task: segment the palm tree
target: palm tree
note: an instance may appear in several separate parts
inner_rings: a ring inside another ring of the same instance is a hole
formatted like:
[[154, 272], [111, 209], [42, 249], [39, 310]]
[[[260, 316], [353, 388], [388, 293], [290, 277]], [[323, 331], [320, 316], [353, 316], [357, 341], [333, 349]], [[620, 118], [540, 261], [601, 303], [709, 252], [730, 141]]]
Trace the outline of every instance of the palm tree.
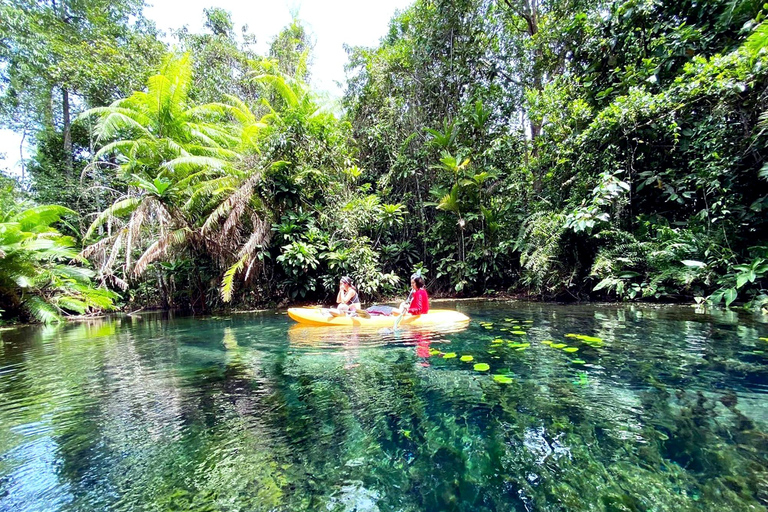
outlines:
[[[95, 155], [94, 166], [117, 167], [120, 174], [128, 180], [129, 191], [116, 199], [113, 204], [98, 214], [85, 235], [86, 242], [98, 231], [104, 237], [85, 248], [82, 255], [99, 260], [101, 278], [124, 289], [128, 283], [113, 273], [113, 265], [122, 258], [123, 277], [140, 276], [150, 264], [165, 257], [173, 251], [202, 243], [196, 222], [209, 196], [231, 188], [238, 182], [238, 173], [232, 165], [241, 158], [235, 149], [241, 140], [241, 130], [228, 120], [238, 108], [226, 102], [196, 106], [190, 104], [188, 95], [191, 82], [191, 62], [189, 54], [178, 57], [169, 56], [158, 74], [148, 79], [147, 92], [137, 92], [106, 107], [95, 108], [82, 113], [81, 118], [98, 117], [96, 126], [97, 144], [104, 144]], [[143, 251], [133, 264], [132, 257], [134, 246]]]

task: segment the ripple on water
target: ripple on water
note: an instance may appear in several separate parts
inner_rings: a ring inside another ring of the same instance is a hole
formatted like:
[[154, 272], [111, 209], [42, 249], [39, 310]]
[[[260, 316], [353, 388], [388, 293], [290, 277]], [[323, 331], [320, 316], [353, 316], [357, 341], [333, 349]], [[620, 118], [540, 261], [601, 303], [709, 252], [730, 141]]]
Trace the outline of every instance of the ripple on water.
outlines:
[[[247, 510], [471, 510], [589, 510], [596, 503], [651, 503], [659, 510], [759, 510], [760, 477], [768, 472], [762, 450], [768, 424], [766, 363], [757, 351], [757, 339], [767, 333], [734, 317], [718, 324], [715, 317], [691, 318], [691, 311], [660, 308], [461, 303], [470, 316], [496, 323], [489, 329], [474, 322], [461, 331], [400, 329], [396, 332], [295, 326], [282, 315], [258, 315], [229, 318], [144, 320], [39, 331], [28, 329], [0, 351], [0, 510], [242, 509]], [[507, 317], [526, 322], [523, 336], [499, 330]], [[492, 343], [498, 337], [524, 336], [530, 345], [520, 352], [507, 343]], [[599, 338], [605, 342], [595, 347], [564, 336], [572, 332]], [[580, 349], [573, 355], [540, 343], [547, 339]], [[488, 364], [488, 371], [475, 370], [474, 363]], [[461, 362], [461, 355], [473, 355], [472, 363]], [[505, 382], [494, 381], [493, 375], [507, 375]]]

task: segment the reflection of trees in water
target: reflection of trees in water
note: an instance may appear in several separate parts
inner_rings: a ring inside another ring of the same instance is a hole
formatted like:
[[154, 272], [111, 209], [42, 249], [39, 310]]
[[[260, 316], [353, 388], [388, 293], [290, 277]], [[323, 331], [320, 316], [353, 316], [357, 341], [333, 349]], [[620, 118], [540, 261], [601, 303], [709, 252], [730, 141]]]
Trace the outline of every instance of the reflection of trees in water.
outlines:
[[[61, 478], [80, 499], [73, 506], [142, 504], [146, 509], [310, 510], [374, 503], [379, 510], [683, 510], [759, 510], [766, 495], [766, 438], [763, 424], [743, 410], [739, 385], [762, 378], [763, 366], [742, 356], [736, 338], [748, 339], [751, 330], [728, 336], [729, 323], [680, 318], [673, 333], [665, 326], [667, 311], [600, 308], [569, 313], [537, 305], [520, 314], [538, 318], [528, 335], [534, 340], [559, 339], [569, 331], [603, 337], [605, 347], [577, 345], [588, 366], [572, 366], [563, 353], [534, 342], [528, 351], [501, 354], [516, 379], [506, 387], [455, 359], [429, 358], [430, 368], [420, 366], [423, 342], [443, 350], [438, 342], [446, 337], [478, 357], [489, 347], [475, 330], [457, 336], [406, 332], [382, 342], [380, 333], [336, 333], [312, 342], [311, 336], [274, 342], [268, 324], [182, 323], [143, 322], [129, 330], [116, 323], [70, 326], [39, 336], [36, 358], [13, 343], [4, 343], [4, 358], [25, 366], [16, 386], [39, 401], [23, 412], [23, 423], [42, 419], [66, 395], [68, 410], [53, 413]], [[0, 407], [0, 425], [14, 424], [19, 413]], [[573, 384], [579, 371], [587, 372], [589, 385]], [[357, 366], [348, 366], [351, 344]], [[715, 347], [708, 341], [720, 336], [724, 341]]]

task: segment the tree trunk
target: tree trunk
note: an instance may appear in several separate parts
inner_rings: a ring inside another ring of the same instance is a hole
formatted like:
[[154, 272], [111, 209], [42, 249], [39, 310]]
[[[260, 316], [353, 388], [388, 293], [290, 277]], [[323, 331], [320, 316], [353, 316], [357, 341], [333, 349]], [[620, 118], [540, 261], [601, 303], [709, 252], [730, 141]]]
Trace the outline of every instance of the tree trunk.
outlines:
[[73, 157], [72, 150], [71, 127], [70, 108], [69, 93], [67, 89], [62, 89], [63, 117], [63, 149], [65, 153], [65, 162], [67, 175], [71, 177], [73, 170]]

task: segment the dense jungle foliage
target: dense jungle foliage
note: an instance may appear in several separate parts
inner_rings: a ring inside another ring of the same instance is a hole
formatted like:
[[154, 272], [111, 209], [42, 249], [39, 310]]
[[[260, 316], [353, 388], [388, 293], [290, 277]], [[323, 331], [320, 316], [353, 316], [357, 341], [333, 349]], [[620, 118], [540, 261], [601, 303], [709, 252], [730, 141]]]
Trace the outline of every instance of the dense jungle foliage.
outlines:
[[[194, 310], [329, 298], [342, 274], [352, 275], [366, 301], [400, 292], [413, 268], [423, 268], [431, 292], [465, 296], [509, 292], [550, 299], [693, 300], [761, 308], [768, 304], [768, 163], [768, 24], [763, 23], [768, 4], [750, 0], [665, 1], [657, 0], [419, 0], [391, 20], [389, 31], [376, 48], [348, 48], [347, 83], [340, 109], [310, 89], [312, 38], [298, 20], [282, 30], [264, 56], [252, 50], [256, 35], [237, 30], [227, 11], [206, 9], [204, 34], [178, 31], [171, 51], [142, 13], [143, 1], [10, 1], [0, 7], [0, 122], [32, 139], [35, 148], [18, 189], [6, 191], [0, 235], [0, 308], [46, 320], [64, 313], [82, 313], [110, 306], [182, 308]], [[24, 272], [7, 255], [23, 250]], [[35, 253], [59, 246], [56, 256]], [[94, 286], [83, 284], [91, 266]], [[39, 210], [34, 222], [18, 218]], [[43, 248], [33, 240], [47, 239], [53, 247]], [[80, 295], [58, 290], [76, 286]]]

